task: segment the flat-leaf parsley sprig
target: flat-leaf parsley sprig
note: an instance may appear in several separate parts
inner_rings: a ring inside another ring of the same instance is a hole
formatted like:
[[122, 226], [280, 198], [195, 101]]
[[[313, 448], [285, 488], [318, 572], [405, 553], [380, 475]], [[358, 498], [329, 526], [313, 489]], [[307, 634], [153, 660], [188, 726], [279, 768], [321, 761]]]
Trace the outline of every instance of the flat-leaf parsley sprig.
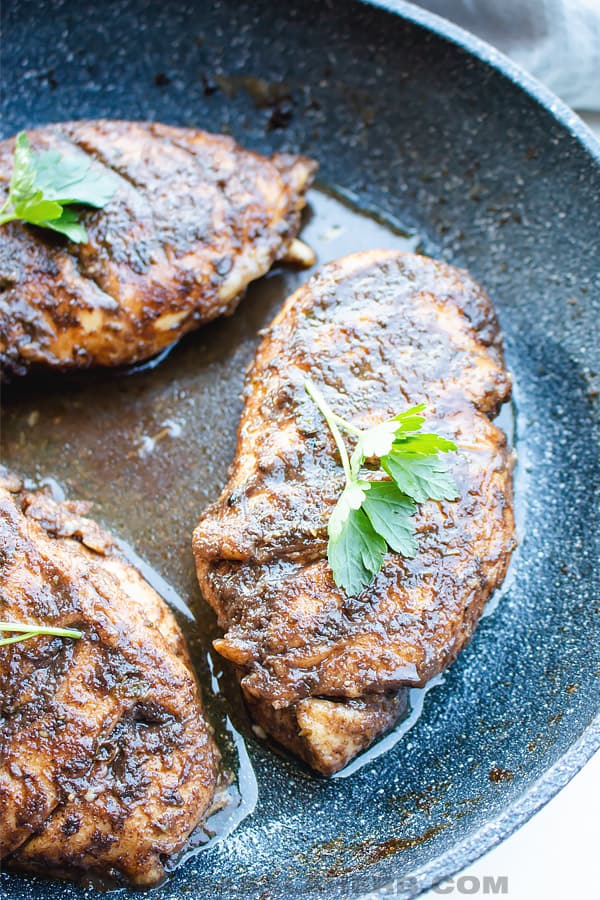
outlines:
[[104, 207], [115, 193], [117, 185], [116, 178], [109, 172], [93, 165], [91, 161], [83, 155], [62, 155], [53, 149], [38, 153], [32, 152], [26, 132], [20, 132], [16, 138], [13, 159], [13, 167], [8, 196], [0, 209], [0, 225], [17, 220], [55, 231], [65, 235], [75, 243], [87, 242], [87, 233], [71, 206], [73, 204], [82, 204], [98, 208]]
[[0, 621], [0, 634], [5, 633], [11, 634], [11, 637], [5, 637], [0, 639], [0, 647], [8, 645], [42, 635], [48, 635], [78, 639], [82, 637], [83, 633], [78, 630], [61, 628], [31, 624], [13, 623]]
[[[308, 378], [304, 383], [305, 390], [316, 405], [327, 423], [337, 446], [345, 476], [345, 486], [330, 516], [328, 527], [328, 559], [336, 584], [350, 596], [354, 596], [371, 583], [381, 568], [388, 547], [406, 557], [414, 557], [416, 553], [414, 514], [419, 504], [428, 500], [455, 500], [459, 493], [439, 454], [456, 451], [457, 447], [453, 442], [433, 433], [422, 432], [424, 404], [420, 404], [366, 430], [360, 429], [336, 414], [313, 382]], [[356, 438], [355, 448], [350, 456], [342, 435], [342, 430]], [[366, 460], [379, 460], [379, 478], [372, 480], [378, 470], [364, 468]]]

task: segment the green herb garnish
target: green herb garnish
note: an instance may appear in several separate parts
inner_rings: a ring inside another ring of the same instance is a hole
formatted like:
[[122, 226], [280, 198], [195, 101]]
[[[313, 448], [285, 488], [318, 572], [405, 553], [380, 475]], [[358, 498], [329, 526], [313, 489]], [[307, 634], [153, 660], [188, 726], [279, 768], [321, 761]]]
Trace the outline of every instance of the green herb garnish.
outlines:
[[50, 635], [78, 639], [82, 637], [83, 633], [78, 630], [41, 626], [30, 624], [12, 623], [0, 621], [0, 633], [12, 633], [13, 637], [3, 638], [0, 639], [0, 647], [42, 635]]
[[36, 153], [32, 151], [26, 133], [21, 131], [17, 136], [13, 158], [13, 169], [7, 199], [0, 209], [0, 225], [17, 220], [61, 233], [76, 243], [87, 242], [87, 233], [71, 206], [73, 204], [82, 204], [98, 208], [104, 207], [113, 196], [117, 186], [115, 177], [99, 167], [95, 167], [86, 156], [64, 156], [53, 150]]
[[[314, 383], [308, 379], [304, 383], [305, 389], [324, 417], [336, 442], [345, 475], [346, 484], [331, 514], [328, 525], [328, 559], [336, 584], [350, 596], [354, 596], [371, 583], [381, 568], [387, 547], [405, 557], [414, 557], [417, 550], [413, 517], [418, 505], [428, 500], [456, 500], [459, 493], [439, 454], [457, 450], [455, 443], [435, 434], [422, 432], [424, 403], [366, 430], [361, 430], [334, 413]], [[340, 428], [357, 439], [351, 457], [344, 442]], [[364, 469], [365, 461], [379, 460], [378, 468]], [[377, 473], [386, 476], [384, 480], [372, 480]]]

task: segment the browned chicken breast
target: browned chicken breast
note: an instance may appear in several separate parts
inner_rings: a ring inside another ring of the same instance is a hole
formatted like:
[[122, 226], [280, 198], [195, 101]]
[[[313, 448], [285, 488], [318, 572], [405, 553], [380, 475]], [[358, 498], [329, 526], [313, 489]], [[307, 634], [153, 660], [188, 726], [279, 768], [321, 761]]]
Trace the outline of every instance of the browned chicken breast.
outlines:
[[190, 832], [204, 819], [212, 804], [219, 777], [219, 755], [203, 713], [199, 691], [181, 631], [163, 600], [121, 555], [109, 535], [82, 514], [88, 504], [57, 503], [44, 494], [24, 491], [18, 479], [3, 472], [0, 476], [0, 621], [76, 629], [84, 633], [80, 639], [40, 636], [0, 648], [0, 858], [7, 867], [61, 877], [123, 879], [139, 887], [151, 886], [163, 878], [165, 859], [182, 849]]
[[[241, 149], [231, 138], [157, 124], [98, 120], [50, 125], [27, 133], [34, 150], [54, 149], [65, 155], [89, 158], [115, 175], [116, 193], [103, 210], [82, 209], [80, 217], [88, 232], [87, 244], [75, 244], [52, 232], [16, 222], [0, 227], [0, 362], [5, 369], [22, 373], [36, 363], [61, 369], [127, 364], [148, 358], [197, 326], [234, 310], [248, 283], [266, 273], [275, 261], [288, 259], [308, 265], [315, 261], [310, 250], [296, 239], [306, 192], [317, 165], [307, 158], [278, 153], [269, 158]], [[0, 204], [9, 190], [14, 139], [0, 142]]]
[[[465, 272], [426, 258], [389, 251], [371, 251], [350, 256], [326, 266], [290, 298], [265, 334], [247, 381], [237, 452], [228, 482], [217, 502], [202, 515], [193, 540], [199, 582], [226, 633], [214, 646], [236, 666], [253, 717], [268, 733], [325, 775], [338, 770], [395, 722], [405, 705], [405, 687], [423, 685], [456, 657], [471, 635], [487, 599], [504, 578], [513, 545], [512, 458], [504, 434], [490, 420], [510, 394], [511, 384], [503, 363], [500, 333], [487, 294]], [[460, 491], [460, 500], [424, 503], [417, 514], [418, 554], [411, 560], [389, 551], [380, 574], [359, 596], [350, 598], [336, 587], [326, 558], [327, 522], [344, 482], [333, 438], [302, 385], [309, 374], [337, 413], [360, 427], [371, 426], [419, 402], [427, 402], [427, 427], [457, 442], [459, 451], [446, 459]]]

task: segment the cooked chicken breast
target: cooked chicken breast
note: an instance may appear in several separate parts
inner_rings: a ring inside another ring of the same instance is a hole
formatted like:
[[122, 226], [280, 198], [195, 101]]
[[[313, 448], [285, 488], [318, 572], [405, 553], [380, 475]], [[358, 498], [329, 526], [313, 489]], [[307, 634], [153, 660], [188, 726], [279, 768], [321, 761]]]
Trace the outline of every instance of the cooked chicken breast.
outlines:
[[[0, 362], [5, 369], [21, 373], [36, 364], [64, 369], [127, 364], [148, 358], [197, 326], [234, 310], [248, 284], [268, 271], [275, 261], [287, 259], [308, 265], [315, 261], [311, 251], [296, 238], [307, 191], [317, 165], [307, 158], [278, 153], [269, 158], [242, 149], [229, 137], [158, 124], [98, 120], [50, 125], [27, 133], [34, 150], [54, 149], [65, 155], [85, 157], [115, 174], [116, 193], [103, 210], [81, 209], [81, 219], [88, 232], [88, 243], [77, 245], [52, 232], [16, 222], [0, 227]], [[14, 139], [0, 142], [0, 204], [9, 189]]]
[[8, 868], [64, 877], [122, 878], [138, 887], [152, 886], [163, 878], [165, 859], [182, 849], [191, 831], [208, 815], [219, 779], [219, 755], [203, 712], [198, 688], [181, 631], [167, 606], [137, 571], [120, 554], [108, 533], [82, 515], [88, 504], [57, 503], [44, 494], [24, 491], [18, 479], [4, 472], [0, 475], [0, 620], [82, 630], [81, 639], [41, 636], [0, 648], [0, 858]]
[[[464, 272], [428, 258], [387, 251], [358, 253], [326, 266], [290, 298], [265, 334], [247, 381], [237, 451], [228, 482], [218, 500], [200, 519], [193, 540], [199, 583], [226, 633], [214, 646], [237, 667], [244, 695], [257, 722], [276, 739], [325, 775], [337, 770], [394, 723], [405, 706], [404, 688], [423, 685], [452, 661], [470, 637], [488, 598], [504, 577], [514, 543], [512, 500], [512, 457], [504, 434], [490, 419], [510, 396], [511, 383], [504, 367], [498, 326], [488, 295]], [[336, 412], [360, 427], [369, 427], [421, 401], [427, 403], [427, 427], [457, 442], [460, 451], [445, 458], [461, 492], [458, 501], [422, 504], [417, 514], [418, 554], [411, 560], [389, 551], [379, 576], [357, 597], [349, 598], [336, 587], [326, 558], [327, 522], [344, 482], [333, 438], [302, 385], [309, 374]]]

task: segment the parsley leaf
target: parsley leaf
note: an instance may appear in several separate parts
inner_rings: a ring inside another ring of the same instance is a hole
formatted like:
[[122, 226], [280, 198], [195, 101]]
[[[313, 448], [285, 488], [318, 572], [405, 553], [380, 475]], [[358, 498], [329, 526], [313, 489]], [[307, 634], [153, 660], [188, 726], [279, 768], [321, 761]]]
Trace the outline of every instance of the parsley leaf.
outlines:
[[453, 480], [446, 470], [443, 461], [434, 456], [428, 456], [412, 453], [404, 453], [395, 449], [390, 454], [384, 457], [381, 461], [382, 468], [388, 473], [400, 490], [412, 498], [418, 503], [422, 503], [429, 499], [440, 501], [445, 499], [454, 500], [459, 497], [457, 488]]
[[425, 409], [425, 404], [420, 404], [386, 421], [361, 432], [351, 459], [353, 471], [357, 472], [365, 459], [384, 456], [390, 452], [394, 441], [399, 439], [408, 434], [418, 431], [424, 421], [424, 417], [418, 414]]
[[60, 217], [51, 221], [46, 221], [43, 226], [66, 236], [75, 243], [85, 243], [87, 240], [87, 233], [85, 229], [78, 220], [74, 211], [66, 207], [62, 209]]
[[[336, 584], [350, 596], [358, 594], [369, 585], [381, 568], [387, 548], [406, 557], [414, 557], [417, 551], [414, 517], [418, 504], [429, 500], [458, 499], [458, 490], [438, 454], [457, 451], [454, 442], [433, 433], [422, 432], [424, 404], [413, 407], [364, 431], [335, 414], [315, 384], [307, 378], [305, 389], [327, 422], [338, 448], [346, 480], [345, 486], [330, 516], [328, 524], [328, 560]], [[366, 460], [379, 459], [379, 471], [391, 480], [366, 480], [374, 473], [363, 469]], [[353, 453], [349, 456], [340, 429], [345, 430], [357, 440]]]
[[14, 204], [23, 204], [34, 192], [34, 185], [36, 172], [27, 136], [23, 131], [16, 136], [13, 160], [13, 169], [9, 189], [9, 193]]
[[457, 448], [455, 443], [438, 435], [430, 433], [418, 433], [420, 434], [402, 435], [397, 435], [392, 445], [398, 452], [407, 453], [417, 453], [423, 455], [434, 455], [440, 452], [444, 452], [455, 451]]
[[336, 584], [350, 596], [358, 594], [366, 585], [370, 583], [381, 567], [386, 550], [386, 543], [383, 537], [378, 535], [363, 509], [349, 509], [347, 516], [343, 522], [337, 537], [330, 537], [328, 545], [328, 559]]
[[360, 508], [364, 501], [366, 496], [365, 491], [371, 487], [370, 483], [351, 480], [346, 485], [331, 514], [328, 526], [328, 533], [333, 539], [337, 539], [341, 533], [344, 525], [351, 512]]
[[95, 167], [86, 156], [63, 157], [58, 151], [49, 150], [37, 154], [35, 186], [43, 192], [44, 196], [65, 205], [76, 203], [84, 204], [98, 208], [104, 207], [115, 193], [116, 183], [115, 177], [103, 167]]
[[0, 211], [0, 225], [17, 220], [59, 232], [78, 244], [87, 241], [87, 232], [78, 219], [75, 211], [69, 208], [73, 204], [82, 204], [99, 208], [104, 207], [115, 193], [117, 183], [115, 177], [83, 156], [64, 156], [53, 149], [35, 154], [31, 149], [26, 133], [22, 132], [16, 138], [13, 159], [13, 167], [8, 196]]
[[407, 557], [415, 557], [417, 548], [414, 536], [415, 528], [413, 516], [416, 510], [416, 503], [408, 496], [399, 489], [395, 483], [388, 481], [372, 482], [363, 502], [363, 508], [376, 532], [383, 537], [391, 549]]

